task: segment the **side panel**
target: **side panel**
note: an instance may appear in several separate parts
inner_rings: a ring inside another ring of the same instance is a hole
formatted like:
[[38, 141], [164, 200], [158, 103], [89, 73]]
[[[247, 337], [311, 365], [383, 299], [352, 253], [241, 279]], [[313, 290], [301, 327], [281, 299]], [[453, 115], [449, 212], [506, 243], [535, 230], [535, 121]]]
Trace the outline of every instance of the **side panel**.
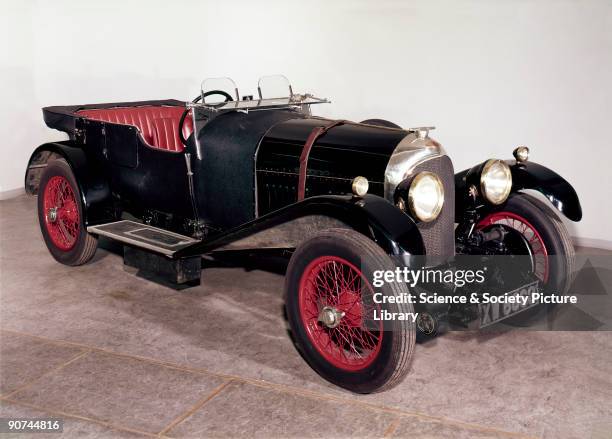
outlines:
[[186, 161], [183, 153], [152, 148], [145, 144], [137, 128], [131, 125], [117, 124], [101, 121], [77, 118], [76, 126], [83, 134], [84, 148], [90, 155], [93, 162], [103, 169], [118, 207], [138, 217], [142, 216], [145, 210], [153, 210], [188, 218], [193, 217], [188, 187]]
[[111, 164], [132, 169], [138, 167], [138, 149], [139, 137], [137, 131], [134, 127], [110, 123], [104, 124], [105, 142], [105, 147], [108, 151], [109, 160]]
[[194, 179], [199, 213], [207, 224], [217, 229], [226, 230], [255, 219], [255, 171], [254, 162], [257, 148], [262, 138], [271, 127], [286, 120], [304, 117], [301, 113], [285, 110], [250, 112], [232, 112], [218, 116], [210, 121], [196, 134], [201, 152], [201, 159], [194, 163]]

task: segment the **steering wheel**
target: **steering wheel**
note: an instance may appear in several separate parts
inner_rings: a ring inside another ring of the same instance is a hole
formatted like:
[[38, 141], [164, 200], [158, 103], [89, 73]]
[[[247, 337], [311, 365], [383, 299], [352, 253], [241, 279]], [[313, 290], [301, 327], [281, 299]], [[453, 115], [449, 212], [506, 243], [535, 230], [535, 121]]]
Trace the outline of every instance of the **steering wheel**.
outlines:
[[[224, 102], [229, 102], [234, 100], [232, 96], [228, 93], [222, 90], [211, 90], [199, 95], [190, 102], [196, 103], [206, 97], [213, 95], [220, 95], [226, 98]], [[183, 133], [183, 128], [185, 119], [190, 109], [186, 108], [181, 116], [178, 126], [178, 132], [181, 143], [186, 146], [187, 144], [187, 139], [184, 138]]]

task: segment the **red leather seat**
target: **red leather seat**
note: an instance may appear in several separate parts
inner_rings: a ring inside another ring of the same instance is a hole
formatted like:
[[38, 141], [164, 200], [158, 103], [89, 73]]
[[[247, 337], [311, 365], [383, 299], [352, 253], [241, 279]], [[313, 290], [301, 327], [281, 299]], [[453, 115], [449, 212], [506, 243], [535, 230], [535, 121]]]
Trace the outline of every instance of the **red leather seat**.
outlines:
[[[178, 133], [178, 124], [185, 107], [175, 106], [142, 106], [140, 107], [119, 107], [104, 109], [90, 109], [77, 111], [78, 114], [89, 119], [136, 126], [139, 130], [146, 144], [154, 148], [177, 152], [183, 151], [184, 147], [180, 140]], [[183, 134], [186, 139], [193, 131], [193, 119], [188, 115], [183, 126]]]

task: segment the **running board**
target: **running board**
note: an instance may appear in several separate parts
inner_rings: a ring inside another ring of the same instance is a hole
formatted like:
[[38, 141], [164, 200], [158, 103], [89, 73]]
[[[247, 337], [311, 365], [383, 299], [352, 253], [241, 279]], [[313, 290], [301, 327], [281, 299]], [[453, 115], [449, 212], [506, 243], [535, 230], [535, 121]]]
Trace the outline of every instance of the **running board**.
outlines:
[[196, 285], [200, 284], [201, 268], [201, 255], [179, 258], [175, 257], [176, 252], [199, 241], [195, 239], [158, 228], [128, 220], [124, 220], [111, 223], [88, 227], [87, 232], [106, 237], [125, 244], [123, 248], [124, 266], [126, 270], [136, 269], [136, 273], [151, 280], [163, 283]]
[[172, 258], [176, 252], [193, 244], [199, 242], [199, 240], [148, 225], [128, 220], [121, 221], [86, 227], [89, 233], [110, 238], [114, 240]]

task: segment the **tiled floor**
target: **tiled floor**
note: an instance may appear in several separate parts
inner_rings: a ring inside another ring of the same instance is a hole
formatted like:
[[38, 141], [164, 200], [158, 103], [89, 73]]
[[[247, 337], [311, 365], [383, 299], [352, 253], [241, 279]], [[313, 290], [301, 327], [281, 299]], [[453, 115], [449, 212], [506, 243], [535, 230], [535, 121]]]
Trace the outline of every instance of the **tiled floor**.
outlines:
[[248, 269], [212, 265], [204, 271], [201, 287], [177, 291], [124, 272], [121, 257], [109, 250], [100, 250], [91, 264], [72, 269], [55, 263], [44, 248], [36, 222], [34, 199], [22, 198], [0, 202], [0, 417], [57, 417], [65, 419], [64, 437], [132, 437], [139, 436], [192, 437], [399, 437], [424, 438], [577, 437], [612, 438], [612, 332], [534, 332], [514, 331], [492, 334], [451, 333], [417, 349], [411, 372], [403, 384], [388, 392], [366, 396], [353, 395], [324, 382], [304, 363], [290, 342], [282, 312], [282, 275], [253, 265]]
[[49, 417], [65, 419], [64, 435], [68, 437], [129, 437], [136, 435], [174, 437], [403, 437], [436, 437], [445, 436], [473, 438], [521, 437], [495, 429], [445, 420], [342, 397], [245, 378], [219, 375], [71, 343], [51, 341], [44, 338], [4, 330], [1, 334], [2, 386], [0, 417]]

